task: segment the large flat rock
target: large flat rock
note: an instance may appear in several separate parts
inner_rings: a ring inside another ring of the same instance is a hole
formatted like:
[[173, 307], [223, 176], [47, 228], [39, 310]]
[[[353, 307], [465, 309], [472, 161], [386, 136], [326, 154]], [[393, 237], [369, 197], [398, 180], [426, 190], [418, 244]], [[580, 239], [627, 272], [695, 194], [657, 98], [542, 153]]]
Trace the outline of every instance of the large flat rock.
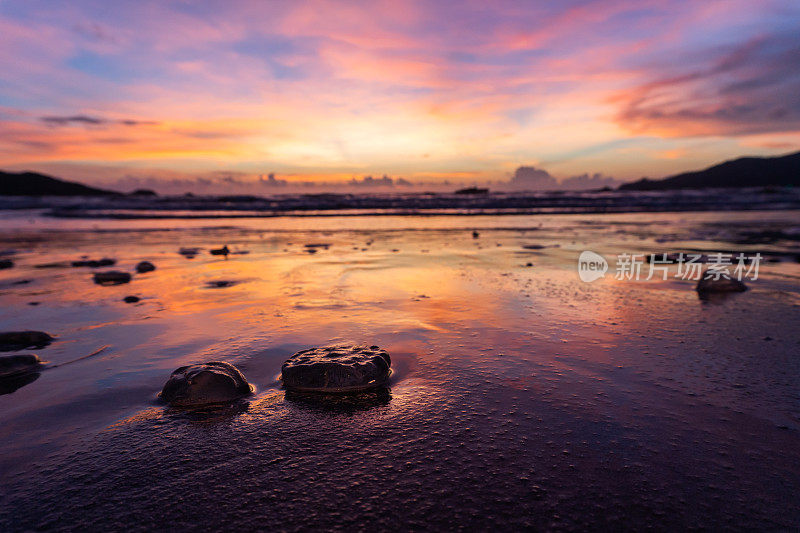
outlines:
[[290, 390], [306, 392], [345, 393], [378, 388], [386, 385], [390, 375], [391, 360], [389, 354], [377, 346], [345, 345], [336, 345], [305, 350], [298, 352], [289, 358], [282, 366], [282, 378], [284, 386]]

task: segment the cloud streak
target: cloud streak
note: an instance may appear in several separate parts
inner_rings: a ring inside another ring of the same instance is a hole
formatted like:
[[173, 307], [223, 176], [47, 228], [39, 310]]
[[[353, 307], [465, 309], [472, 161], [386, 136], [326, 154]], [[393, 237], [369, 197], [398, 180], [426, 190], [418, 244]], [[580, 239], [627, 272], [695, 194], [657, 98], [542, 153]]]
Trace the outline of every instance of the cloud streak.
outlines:
[[157, 125], [159, 123], [154, 121], [126, 119], [116, 120], [93, 116], [83, 115], [69, 115], [67, 116], [48, 116], [40, 117], [40, 120], [47, 125], [58, 126], [86, 125], [93, 126], [98, 126], [110, 124], [118, 124], [126, 126]]
[[624, 126], [641, 133], [652, 133], [670, 136], [711, 135], [739, 135], [777, 131], [795, 131], [800, 129], [800, 38], [797, 33], [757, 38], [733, 48], [707, 67], [689, 70], [671, 77], [657, 79], [621, 94], [616, 100], [622, 109], [616, 119]]

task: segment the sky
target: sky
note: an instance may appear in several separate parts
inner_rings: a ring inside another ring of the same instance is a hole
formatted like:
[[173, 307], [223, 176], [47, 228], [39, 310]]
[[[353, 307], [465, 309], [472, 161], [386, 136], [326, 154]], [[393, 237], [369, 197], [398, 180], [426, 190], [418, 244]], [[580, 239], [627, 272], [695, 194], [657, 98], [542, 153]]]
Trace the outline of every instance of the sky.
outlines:
[[744, 155], [779, 155], [800, 149], [800, 3], [795, 0], [484, 2], [391, 1], [385, 2], [139, 1], [135, 2], [0, 0], [0, 169], [38, 170], [91, 184], [176, 191], [190, 188], [276, 190], [289, 186], [424, 187], [476, 184], [507, 185], [542, 172], [568, 187], [661, 177]]

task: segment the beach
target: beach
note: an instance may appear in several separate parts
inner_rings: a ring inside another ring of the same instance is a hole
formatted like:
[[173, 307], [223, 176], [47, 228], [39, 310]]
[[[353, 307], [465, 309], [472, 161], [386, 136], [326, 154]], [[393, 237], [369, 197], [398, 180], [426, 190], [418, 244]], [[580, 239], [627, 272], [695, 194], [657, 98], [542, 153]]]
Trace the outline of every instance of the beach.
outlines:
[[[798, 210], [535, 215], [361, 216], [147, 219], [52, 218], [32, 209], [2, 212], [0, 245], [15, 267], [0, 271], [1, 330], [43, 330], [57, 337], [49, 347], [26, 351], [56, 366], [102, 350], [92, 357], [42, 371], [35, 380], [0, 398], [0, 527], [3, 531], [101, 529], [141, 530], [200, 527], [211, 529], [519, 529], [794, 529], [800, 522], [796, 496], [800, 486], [800, 279]], [[747, 281], [748, 292], [699, 299], [693, 281], [675, 278], [673, 266], [667, 279], [616, 279], [613, 263], [604, 278], [588, 283], [578, 278], [578, 255], [587, 249], [610, 259], [626, 253], [737, 252], [763, 255], [757, 280]], [[298, 350], [344, 342], [381, 346], [392, 355], [390, 390], [325, 401], [287, 393], [279, 380], [282, 362]], [[167, 407], [156, 397], [172, 371], [181, 365], [215, 360], [236, 364], [256, 390], [245, 401], [215, 409], [184, 410]], [[92, 273], [112, 269], [134, 273], [130, 283], [108, 286], [92, 283]], [[82, 257], [116, 259], [110, 269], [69, 266]], [[135, 274], [135, 264], [146, 259], [157, 269]], [[232, 252], [226, 259], [208, 252], [225, 244]], [[179, 253], [180, 248], [200, 248], [193, 258]]]

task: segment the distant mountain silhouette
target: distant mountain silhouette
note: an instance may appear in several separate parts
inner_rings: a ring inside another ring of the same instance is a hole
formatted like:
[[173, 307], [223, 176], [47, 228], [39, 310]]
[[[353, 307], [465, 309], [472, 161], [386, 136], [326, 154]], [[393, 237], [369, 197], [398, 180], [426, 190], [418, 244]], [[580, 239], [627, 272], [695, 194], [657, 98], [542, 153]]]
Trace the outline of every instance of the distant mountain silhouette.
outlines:
[[637, 191], [662, 190], [688, 188], [694, 189], [701, 188], [724, 188], [774, 186], [800, 186], [800, 151], [789, 155], [768, 158], [752, 157], [745, 157], [725, 162], [708, 168], [704, 170], [685, 173], [659, 180], [642, 179], [638, 181], [621, 185], [618, 190], [632, 190]]
[[118, 195], [119, 193], [59, 179], [35, 172], [24, 172], [16, 173], [0, 171], [0, 196], [103, 196]]

